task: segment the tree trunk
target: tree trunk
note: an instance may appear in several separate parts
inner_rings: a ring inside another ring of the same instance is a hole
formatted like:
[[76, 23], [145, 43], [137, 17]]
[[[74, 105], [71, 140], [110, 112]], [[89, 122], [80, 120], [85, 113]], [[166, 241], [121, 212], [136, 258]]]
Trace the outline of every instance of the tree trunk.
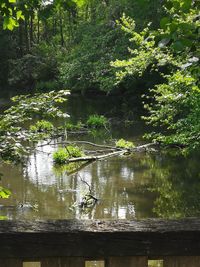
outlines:
[[30, 49], [29, 40], [28, 24], [28, 19], [26, 16], [25, 21], [25, 36], [26, 50], [27, 54], [28, 53]]
[[19, 43], [20, 57], [24, 56], [23, 55], [23, 24], [21, 21], [19, 24]]
[[30, 47], [32, 47], [34, 41], [33, 34], [33, 23], [34, 15], [34, 11], [32, 8], [30, 18], [30, 27], [29, 31], [30, 33]]
[[38, 8], [37, 15], [37, 41], [38, 45], [40, 41], [40, 21], [39, 14], [40, 10]]
[[63, 20], [62, 16], [63, 14], [61, 9], [61, 7], [59, 11], [60, 21], [60, 37], [61, 39], [60, 40], [62, 48], [64, 46], [64, 42], [63, 27]]

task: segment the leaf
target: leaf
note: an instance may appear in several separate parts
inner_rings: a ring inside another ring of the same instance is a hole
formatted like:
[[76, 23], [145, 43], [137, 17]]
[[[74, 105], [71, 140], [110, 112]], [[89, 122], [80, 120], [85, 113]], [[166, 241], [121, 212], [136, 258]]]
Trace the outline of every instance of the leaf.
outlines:
[[169, 23], [170, 23], [170, 19], [167, 17], [163, 17], [160, 22], [160, 25], [162, 29], [166, 29]]
[[193, 44], [191, 40], [184, 38], [186, 39], [182, 39], [180, 40], [182, 44], [186, 47], [192, 47]]
[[17, 25], [18, 27], [18, 24], [16, 20], [14, 18], [10, 17], [6, 17], [5, 19], [4, 17], [3, 28], [5, 31], [7, 29], [12, 31]]
[[180, 7], [180, 1], [173, 1], [173, 6], [175, 9], [179, 9]]
[[6, 216], [0, 216], [0, 220], [7, 220], [9, 218]]
[[183, 51], [185, 47], [183, 43], [181, 41], [178, 41], [174, 42], [172, 46], [175, 51]]
[[182, 10], [186, 12], [189, 11], [190, 7], [191, 9], [192, 4], [192, 0], [184, 0], [184, 2], [181, 7]]
[[10, 198], [8, 197], [12, 194], [11, 193], [9, 190], [2, 187], [0, 187], [0, 198], [7, 198], [5, 199]]
[[179, 26], [177, 23], [173, 22], [169, 25], [170, 31], [172, 33], [176, 32]]
[[19, 12], [18, 10], [16, 14], [17, 20], [22, 19], [24, 19], [24, 17], [21, 10], [19, 10]]

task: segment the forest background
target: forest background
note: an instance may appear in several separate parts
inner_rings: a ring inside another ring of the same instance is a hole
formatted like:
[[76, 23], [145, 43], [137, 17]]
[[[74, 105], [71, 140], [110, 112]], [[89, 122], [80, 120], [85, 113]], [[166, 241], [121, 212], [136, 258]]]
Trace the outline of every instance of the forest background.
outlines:
[[199, 44], [200, 28], [199, 1], [185, 0], [101, 0], [86, 0], [24, 1], [9, 0], [0, 2], [1, 19], [0, 24], [0, 90], [21, 91], [46, 91], [64, 89], [69, 89], [73, 92], [83, 93], [132, 95], [136, 97], [138, 104], [142, 103], [146, 111], [144, 119], [149, 123], [159, 128], [149, 136], [154, 141], [180, 147], [185, 153], [199, 148], [200, 142], [200, 99], [199, 78], [200, 74], [199, 65]]

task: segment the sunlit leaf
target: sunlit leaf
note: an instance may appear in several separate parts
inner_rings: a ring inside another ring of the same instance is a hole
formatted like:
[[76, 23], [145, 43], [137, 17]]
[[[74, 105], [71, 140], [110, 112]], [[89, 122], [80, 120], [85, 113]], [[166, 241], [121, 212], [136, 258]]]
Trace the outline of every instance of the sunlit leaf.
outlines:
[[0, 198], [9, 198], [11, 194], [10, 190], [6, 189], [2, 187], [0, 187]]

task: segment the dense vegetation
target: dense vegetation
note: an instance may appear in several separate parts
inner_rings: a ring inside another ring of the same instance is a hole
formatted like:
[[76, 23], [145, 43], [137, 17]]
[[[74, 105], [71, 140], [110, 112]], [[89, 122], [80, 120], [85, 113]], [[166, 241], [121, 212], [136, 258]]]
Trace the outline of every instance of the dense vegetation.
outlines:
[[112, 0], [108, 1], [84, 0], [29, 1], [25, 3], [24, 1], [9, 0], [1, 2], [0, 9], [1, 14], [0, 45], [1, 68], [0, 73], [0, 88], [6, 88], [44, 90], [66, 88], [81, 92], [92, 91], [116, 92], [120, 93], [129, 91], [133, 95], [139, 96], [138, 101], [141, 101], [140, 96], [144, 94], [144, 106], [147, 110], [146, 121], [154, 126], [162, 126], [162, 131], [158, 133], [152, 133], [151, 138], [159, 142], [172, 145], [176, 145], [182, 148], [196, 149], [200, 143], [200, 133], [199, 60], [199, 1], [185, 0], [166, 0], [162, 3], [158, 0], [151, 1], [143, 0]]
[[[159, 0], [149, 1], [145, 0], [141, 1], [122, 0], [118, 1], [76, 0], [61, 1], [28, 1], [25, 6], [23, 1], [19, 1], [15, 4], [12, 4], [17, 1], [9, 1], [9, 8], [6, 14], [4, 8], [5, 3], [1, 5], [1, 13], [5, 15], [0, 34], [0, 46], [1, 60], [4, 67], [0, 72], [1, 87], [6, 85], [13, 88], [52, 89], [64, 87], [83, 92], [89, 90], [102, 90], [108, 92], [116, 88], [115, 81], [115, 71], [110, 65], [110, 61], [118, 58], [122, 58], [128, 54], [127, 47], [128, 41], [128, 37], [124, 35], [116, 23], [123, 13], [134, 17], [137, 23], [139, 29], [143, 28], [148, 21], [154, 21], [153, 25], [154, 29], [159, 23], [159, 18], [161, 15], [161, 4]], [[124, 84], [125, 89], [129, 89], [129, 84]], [[6, 30], [6, 28], [13, 31]]]
[[129, 76], [143, 77], [146, 71], [150, 72], [157, 72], [159, 76], [163, 78], [163, 82], [159, 82], [143, 97], [151, 99], [143, 104], [149, 113], [145, 118], [147, 122], [155, 126], [162, 126], [162, 131], [159, 133], [152, 133], [151, 136], [157, 141], [167, 144], [174, 145], [192, 150], [198, 148], [200, 143], [200, 97], [199, 80], [200, 76], [199, 59], [200, 52], [199, 37], [199, 28], [200, 24], [199, 15], [199, 2], [186, 0], [175, 1], [171, 0], [166, 2], [166, 16], [161, 19], [160, 28], [153, 31], [147, 27], [140, 32], [135, 31], [135, 21], [130, 18], [122, 17], [120, 23], [123, 30], [129, 33], [131, 37], [130, 41], [133, 42], [133, 48], [129, 49], [131, 56], [126, 60], [117, 60], [111, 64], [119, 69], [117, 76], [120, 81]]

